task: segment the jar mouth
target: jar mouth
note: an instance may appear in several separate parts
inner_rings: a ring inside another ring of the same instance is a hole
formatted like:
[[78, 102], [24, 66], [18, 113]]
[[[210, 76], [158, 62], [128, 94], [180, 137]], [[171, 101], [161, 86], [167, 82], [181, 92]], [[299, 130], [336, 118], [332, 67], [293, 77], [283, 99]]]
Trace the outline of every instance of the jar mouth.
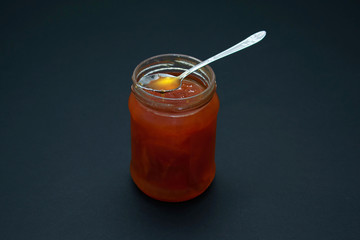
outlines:
[[[157, 73], [177, 72], [181, 73], [191, 68], [202, 61], [196, 58], [187, 55], [181, 54], [169, 53], [167, 54], [162, 54], [151, 57], [139, 63], [139, 64], [135, 69], [132, 76], [133, 85], [131, 87], [134, 92], [134, 88], [135, 89], [143, 94], [156, 99], [169, 101], [190, 100], [198, 97], [201, 95], [206, 95], [213, 90], [216, 84], [215, 81], [215, 74], [212, 68], [208, 65], [201, 68], [190, 74], [195, 76], [200, 79], [205, 87], [205, 89], [199, 93], [189, 97], [177, 98], [170, 98], [158, 96], [150, 93], [141, 88], [136, 86], [138, 81], [144, 76]], [[160, 59], [165, 59], [168, 58], [175, 58], [171, 61], [162, 63]], [[180, 64], [182, 67], [176, 67], [175, 64]]]
[[156, 104], [156, 108], [165, 109], [175, 111], [194, 108], [204, 104], [211, 100], [216, 88], [215, 73], [209, 65], [202, 67], [189, 75], [202, 83], [201, 84], [206, 88], [198, 94], [187, 97], [179, 98], [171, 98], [154, 95], [137, 86], [137, 82], [144, 76], [157, 73], [180, 74], [190, 68], [201, 62], [199, 59], [189, 56], [181, 54], [162, 54], [147, 59], [141, 62], [135, 69], [132, 76], [133, 83], [131, 87], [132, 91], [138, 100], [139, 100], [146, 105], [152, 107]]

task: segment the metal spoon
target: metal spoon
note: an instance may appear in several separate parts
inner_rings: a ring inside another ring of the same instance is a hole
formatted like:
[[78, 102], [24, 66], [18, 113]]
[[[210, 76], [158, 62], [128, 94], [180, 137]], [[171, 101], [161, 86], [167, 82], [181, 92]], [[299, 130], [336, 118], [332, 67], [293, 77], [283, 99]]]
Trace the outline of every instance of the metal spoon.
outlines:
[[[138, 81], [137, 86], [144, 89], [159, 92], [168, 92], [173, 91], [181, 87], [183, 79], [190, 74], [198, 69], [215, 61], [236, 52], [248, 47], [258, 42], [264, 38], [267, 32], [263, 31], [260, 31], [250, 36], [244, 40], [239, 43], [220, 53], [198, 64], [187, 70], [178, 76], [174, 76], [169, 74], [160, 73], [148, 75], [144, 76]], [[160, 85], [160, 80], [162, 82]]]

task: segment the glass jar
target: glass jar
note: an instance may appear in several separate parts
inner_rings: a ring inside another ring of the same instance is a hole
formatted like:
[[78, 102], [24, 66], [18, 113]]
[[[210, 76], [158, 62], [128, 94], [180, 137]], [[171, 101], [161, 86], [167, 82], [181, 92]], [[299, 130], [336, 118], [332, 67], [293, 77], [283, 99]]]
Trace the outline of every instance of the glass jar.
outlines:
[[219, 101], [216, 92], [215, 74], [209, 65], [198, 70], [187, 77], [204, 87], [203, 91], [194, 96], [182, 98], [171, 98], [155, 95], [136, 86], [137, 81], [144, 75], [155, 73], [166, 73], [178, 75], [200, 62], [200, 60], [186, 55], [174, 54], [165, 54], [150, 58], [140, 63], [135, 69], [132, 76], [133, 83], [129, 100], [129, 107], [131, 119], [131, 156], [130, 171], [133, 180], [140, 190], [149, 196], [162, 201], [175, 202], [185, 201], [194, 198], [206, 190], [211, 183], [215, 175], [215, 146], [217, 114], [219, 109]]

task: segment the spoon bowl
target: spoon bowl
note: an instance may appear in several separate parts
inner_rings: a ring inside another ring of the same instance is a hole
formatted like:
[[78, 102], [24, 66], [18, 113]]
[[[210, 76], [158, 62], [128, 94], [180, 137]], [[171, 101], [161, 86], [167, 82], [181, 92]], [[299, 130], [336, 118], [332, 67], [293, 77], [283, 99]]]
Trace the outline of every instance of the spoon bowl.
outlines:
[[166, 92], [173, 91], [181, 87], [182, 81], [179, 77], [164, 73], [155, 73], [157, 74], [153, 74], [147, 75], [141, 78], [137, 84], [137, 86], [138, 86], [146, 90], [162, 92]]

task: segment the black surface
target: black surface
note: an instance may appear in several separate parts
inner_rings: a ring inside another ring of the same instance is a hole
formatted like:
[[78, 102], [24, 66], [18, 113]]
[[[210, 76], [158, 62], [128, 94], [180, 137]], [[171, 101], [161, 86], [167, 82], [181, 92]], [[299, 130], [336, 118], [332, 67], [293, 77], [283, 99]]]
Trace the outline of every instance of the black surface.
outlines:
[[[0, 239], [275, 239], [360, 239], [360, 125], [359, 22], [357, 1], [317, 2], [293, 1], [248, 1], [194, 2], [195, 7], [189, 8], [190, 2], [92, 1], [85, 3], [71, 1], [45, 2], [22, 2], [1, 3], [0, 72]], [[130, 147], [129, 116], [127, 102], [130, 91], [132, 71], [141, 60], [162, 53], [181, 53], [204, 59], [236, 43], [254, 32], [265, 29], [268, 33], [267, 37], [259, 44], [211, 65], [216, 73], [221, 106], [218, 118], [217, 145], [216, 153], [217, 173], [214, 183], [207, 192], [197, 199], [179, 204], [160, 203], [145, 196], [134, 186], [129, 175]]]

